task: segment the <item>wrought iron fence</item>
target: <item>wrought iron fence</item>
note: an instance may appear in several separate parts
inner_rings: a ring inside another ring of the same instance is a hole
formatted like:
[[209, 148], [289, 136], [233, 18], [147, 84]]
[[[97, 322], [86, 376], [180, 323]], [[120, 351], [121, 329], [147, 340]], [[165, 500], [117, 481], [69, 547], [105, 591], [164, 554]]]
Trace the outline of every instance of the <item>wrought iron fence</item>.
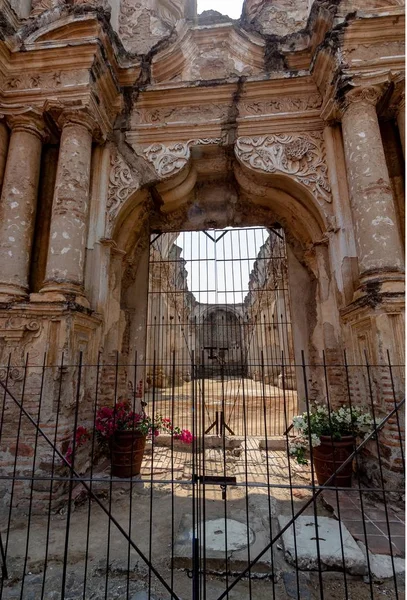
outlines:
[[[10, 362], [1, 369], [0, 441], [1, 463], [0, 520], [2, 573], [0, 598], [84, 598], [189, 598], [207, 600], [226, 598], [356, 598], [403, 597], [404, 519], [404, 424], [403, 367], [389, 363], [380, 365], [337, 363], [303, 364], [293, 365], [300, 397], [294, 401], [285, 379], [293, 376], [292, 366], [283, 361], [268, 363], [263, 355], [258, 364], [260, 379], [256, 396], [247, 393], [248, 374], [216, 373], [217, 387], [192, 352], [187, 390], [181, 400], [175, 376], [165, 389], [157, 385], [161, 374], [153, 357], [151, 364], [130, 363], [118, 355], [112, 362], [99, 357], [97, 364], [69, 364], [49, 365], [45, 356], [41, 364], [33, 364], [29, 356], [23, 366]], [[306, 465], [299, 465], [291, 453], [299, 432], [300, 420], [292, 427], [292, 416], [300, 412], [310, 429], [315, 400], [325, 407], [330, 423], [340, 407], [355, 415], [360, 407], [372, 419], [361, 436], [351, 439], [348, 458], [338, 454], [333, 437], [328, 439], [332, 458], [322, 458], [324, 483], [318, 483], [315, 469], [322, 460], [310, 430], [307, 435], [312, 449]], [[170, 420], [181, 432], [164, 423], [166, 433], [147, 438], [140, 474], [120, 478], [111, 473], [115, 443], [99, 443], [109, 421], [114, 430], [119, 423], [124, 402], [133, 410]], [[277, 365], [281, 373], [278, 401], [270, 396], [262, 372]], [[149, 390], [143, 390], [139, 384], [149, 372]], [[168, 361], [169, 373], [177, 367], [175, 354]], [[233, 405], [229, 404], [229, 389], [233, 389]], [[325, 469], [331, 460], [331, 474]], [[192, 440], [182, 429], [191, 431]]]

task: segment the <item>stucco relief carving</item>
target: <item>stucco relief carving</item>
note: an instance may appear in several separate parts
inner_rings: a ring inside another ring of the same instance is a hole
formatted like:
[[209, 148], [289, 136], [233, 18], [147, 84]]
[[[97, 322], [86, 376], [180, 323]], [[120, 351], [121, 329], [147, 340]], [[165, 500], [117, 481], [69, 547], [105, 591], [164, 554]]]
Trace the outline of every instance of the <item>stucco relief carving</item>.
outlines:
[[291, 176], [297, 181], [309, 188], [318, 201], [331, 202], [331, 189], [329, 183], [322, 134], [280, 134], [268, 136], [254, 137], [241, 137], [236, 141], [235, 154], [242, 163], [257, 171], [268, 173], [283, 173]]
[[4, 339], [8, 343], [17, 342], [21, 342], [25, 337], [39, 334], [41, 326], [39, 321], [35, 320], [29, 320], [18, 317], [12, 317], [0, 320], [0, 339]]
[[33, 7], [30, 14], [30, 17], [36, 17], [43, 12], [57, 7], [65, 4], [65, 0], [40, 0], [32, 4]]
[[145, 108], [139, 108], [134, 111], [134, 119], [137, 124], [152, 124], [165, 122], [169, 123], [183, 121], [191, 122], [212, 120], [225, 118], [230, 110], [230, 106], [226, 104], [216, 104], [212, 103], [204, 106], [200, 105], [195, 106], [177, 107], [170, 107], [149, 109]]
[[253, 2], [247, 2], [245, 8], [245, 13], [252, 21], [260, 32], [264, 34], [284, 36], [298, 31], [305, 26], [310, 10], [309, 2], [306, 0], [273, 0], [273, 2], [255, 1]]
[[152, 145], [145, 149], [143, 153], [147, 160], [152, 163], [157, 173], [161, 177], [167, 177], [174, 174], [182, 169], [187, 163], [190, 157], [190, 147], [198, 145], [218, 145], [222, 143], [222, 138], [203, 138], [190, 140], [186, 142], [177, 142], [167, 145], [157, 143]]
[[128, 165], [119, 153], [113, 153], [110, 160], [111, 168], [110, 167], [109, 184], [107, 206], [107, 220], [106, 225], [108, 234], [110, 234], [113, 226], [114, 221], [121, 207], [131, 193], [137, 189], [138, 185]]
[[299, 112], [321, 108], [322, 102], [322, 97], [318, 94], [310, 94], [312, 95], [294, 97], [278, 98], [268, 100], [251, 102], [249, 103], [242, 103], [240, 110], [240, 115], [260, 115], [287, 112]]
[[143, 2], [131, 0], [122, 0], [120, 3], [119, 26], [119, 35], [127, 51], [145, 54], [158, 42], [169, 35], [170, 31], [170, 27], [159, 18], [156, 9], [155, 0], [148, 0]]
[[81, 71], [54, 71], [56, 72], [38, 73], [32, 74], [34, 73], [25, 72], [7, 79], [5, 83], [5, 89], [10, 91], [28, 89], [57, 89], [69, 85], [76, 85], [88, 82], [82, 78], [84, 77], [88, 79], [89, 75], [85, 72], [81, 77]]

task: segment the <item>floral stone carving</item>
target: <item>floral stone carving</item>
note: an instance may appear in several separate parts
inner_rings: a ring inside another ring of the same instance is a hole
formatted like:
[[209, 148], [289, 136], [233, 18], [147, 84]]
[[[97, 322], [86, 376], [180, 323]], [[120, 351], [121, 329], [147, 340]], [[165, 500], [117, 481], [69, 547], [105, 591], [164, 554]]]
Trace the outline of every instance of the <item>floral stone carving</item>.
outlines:
[[119, 153], [113, 153], [111, 156], [111, 166], [109, 178], [109, 183], [107, 207], [107, 233], [111, 233], [114, 221], [121, 207], [125, 201], [138, 187], [138, 185], [128, 165]]
[[241, 137], [236, 141], [235, 148], [236, 157], [245, 165], [257, 171], [268, 173], [278, 173], [287, 174], [310, 189], [317, 200], [332, 201], [325, 157], [322, 135], [300, 134], [280, 134], [268, 136], [254, 137]]
[[182, 169], [187, 163], [190, 157], [190, 147], [198, 145], [218, 145], [222, 143], [222, 138], [206, 138], [202, 139], [196, 139], [185, 142], [179, 142], [173, 143], [167, 146], [159, 143], [154, 144], [145, 149], [143, 153], [147, 160], [152, 163], [157, 173], [161, 177], [167, 177], [174, 174]]

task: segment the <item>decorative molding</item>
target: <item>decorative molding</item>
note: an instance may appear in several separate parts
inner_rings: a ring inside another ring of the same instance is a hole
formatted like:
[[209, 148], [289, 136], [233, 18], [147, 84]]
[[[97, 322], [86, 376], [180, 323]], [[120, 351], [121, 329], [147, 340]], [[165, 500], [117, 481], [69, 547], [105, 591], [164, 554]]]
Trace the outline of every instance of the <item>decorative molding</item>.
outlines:
[[151, 108], [141, 107], [134, 109], [133, 115], [134, 125], [146, 124], [150, 125], [166, 123], [175, 123], [184, 122], [195, 123], [199, 121], [207, 122], [226, 118], [231, 106], [227, 104], [209, 103], [211, 104], [173, 107], [161, 107]]
[[48, 89], [52, 90], [57, 89], [61, 89], [68, 85], [79, 85], [83, 83], [89, 83], [89, 75], [85, 71], [85, 81], [79, 80], [81, 71], [67, 71], [59, 70], [57, 71], [37, 73], [23, 72], [8, 78], [5, 83], [5, 91], [12, 91], [23, 90], [27, 89], [32, 90], [38, 89], [39, 90]]
[[239, 112], [240, 116], [246, 115], [255, 116], [268, 115], [278, 113], [303, 112], [309, 110], [314, 110], [320, 108], [322, 104], [322, 97], [318, 94], [310, 94], [310, 95], [287, 97], [277, 97], [273, 99], [264, 100], [260, 101], [244, 102], [239, 106]]
[[184, 142], [175, 142], [167, 146], [160, 143], [153, 144], [144, 150], [143, 153], [147, 160], [153, 164], [156, 172], [161, 179], [172, 175], [180, 171], [188, 163], [190, 156], [190, 147], [200, 145], [221, 145], [223, 140], [220, 136], [219, 138], [209, 138], [195, 139]]
[[28, 320], [21, 317], [11, 317], [4, 320], [0, 321], [0, 339], [4, 339], [7, 344], [21, 343], [24, 338], [30, 335], [34, 335], [35, 336], [39, 334], [41, 327], [40, 321], [35, 320]]
[[115, 219], [121, 207], [130, 195], [137, 190], [138, 185], [128, 165], [123, 158], [118, 152], [111, 153], [110, 163], [110, 167], [108, 194], [106, 223], [107, 235], [111, 233]]
[[318, 201], [322, 200], [328, 202], [332, 201], [330, 184], [329, 184], [322, 133], [286, 135], [285, 134], [256, 137], [241, 137], [237, 139], [235, 146], [235, 154], [239, 161], [253, 170], [268, 173], [280, 173], [288, 175], [300, 183], [308, 187]]

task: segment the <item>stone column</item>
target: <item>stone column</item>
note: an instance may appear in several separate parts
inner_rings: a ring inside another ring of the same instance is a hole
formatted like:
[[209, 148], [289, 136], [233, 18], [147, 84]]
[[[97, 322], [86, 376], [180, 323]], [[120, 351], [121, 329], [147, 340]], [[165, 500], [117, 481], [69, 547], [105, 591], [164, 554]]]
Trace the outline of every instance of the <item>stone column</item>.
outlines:
[[81, 111], [63, 114], [61, 121], [62, 129], [55, 189], [54, 193], [46, 271], [44, 283], [41, 292], [58, 292], [62, 294], [66, 294], [83, 296], [85, 248], [89, 207], [90, 173], [91, 162], [93, 122], [89, 116]]
[[0, 191], [2, 186], [4, 178], [4, 174], [5, 170], [7, 155], [9, 140], [9, 133], [8, 128], [4, 120], [0, 122]]
[[[23, 114], [10, 117], [8, 121], [12, 129], [7, 158], [0, 204], [0, 298], [6, 300], [17, 296], [24, 297], [28, 291], [28, 282], [30, 261], [35, 221], [38, 188], [44, 127], [41, 116], [33, 111]], [[0, 135], [0, 149], [4, 138]]]
[[406, 125], [405, 120], [405, 96], [403, 92], [399, 103], [397, 109], [397, 122], [403, 153], [405, 158], [405, 129]]
[[359, 266], [359, 272], [361, 283], [378, 276], [384, 279], [394, 276], [396, 272], [403, 271], [403, 253], [397, 225], [395, 206], [376, 111], [376, 103], [380, 96], [380, 91], [377, 87], [356, 89], [347, 95], [342, 122], [346, 164], [351, 206], [354, 224]]

